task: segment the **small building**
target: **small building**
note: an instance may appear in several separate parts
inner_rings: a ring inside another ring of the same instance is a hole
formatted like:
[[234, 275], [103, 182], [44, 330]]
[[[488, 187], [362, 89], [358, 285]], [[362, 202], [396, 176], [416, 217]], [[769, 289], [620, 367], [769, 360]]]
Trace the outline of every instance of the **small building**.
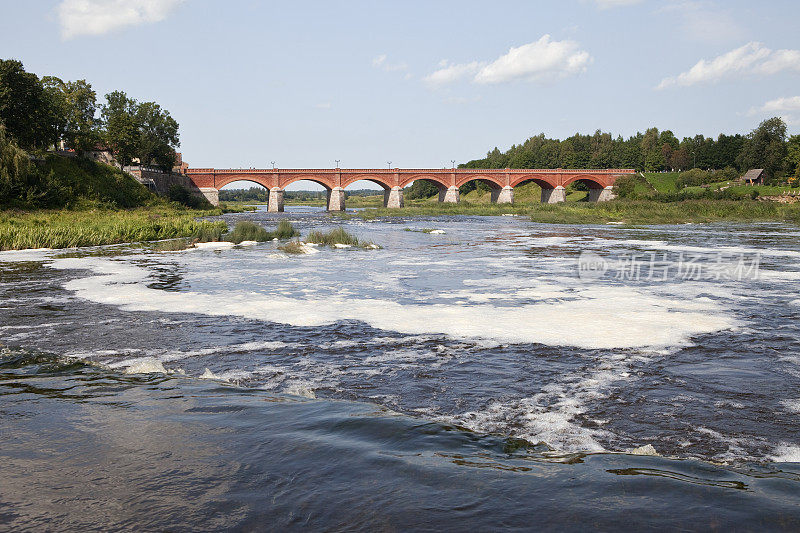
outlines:
[[756, 185], [762, 185], [764, 182], [764, 169], [751, 169], [746, 172], [742, 179], [745, 184]]
[[188, 164], [182, 160], [182, 152], [176, 152], [175, 163], [172, 169], [173, 173], [185, 174], [187, 169], [189, 168]]

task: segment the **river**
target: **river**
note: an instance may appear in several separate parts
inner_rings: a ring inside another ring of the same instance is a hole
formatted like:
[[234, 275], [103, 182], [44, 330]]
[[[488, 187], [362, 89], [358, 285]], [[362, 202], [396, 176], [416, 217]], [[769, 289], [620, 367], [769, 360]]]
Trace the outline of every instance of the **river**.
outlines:
[[[0, 527], [11, 530], [255, 530], [553, 529], [564, 530], [649, 528], [798, 530], [800, 519], [800, 228], [782, 224], [726, 224], [635, 227], [542, 225], [517, 216], [489, 217], [454, 216], [341, 221], [346, 230], [383, 246], [377, 250], [315, 248], [308, 255], [286, 256], [274, 242], [161, 253], [149, 245], [0, 252]], [[338, 224], [316, 208], [290, 208], [284, 214], [252, 213], [223, 216], [227, 221], [252, 220], [270, 227], [286, 217], [304, 234]]]

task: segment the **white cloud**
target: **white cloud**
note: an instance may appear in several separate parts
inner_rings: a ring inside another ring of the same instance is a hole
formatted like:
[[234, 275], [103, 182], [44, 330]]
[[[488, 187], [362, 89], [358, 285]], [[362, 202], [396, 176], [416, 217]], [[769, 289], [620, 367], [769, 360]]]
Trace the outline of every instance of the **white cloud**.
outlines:
[[58, 16], [61, 27], [62, 37], [68, 39], [82, 35], [100, 35], [127, 26], [158, 22], [164, 19], [185, 0], [62, 0], [57, 9]]
[[689, 86], [701, 83], [716, 82], [736, 76], [773, 75], [785, 70], [793, 70], [800, 71], [800, 51], [794, 50], [783, 50], [773, 51], [758, 42], [751, 42], [743, 46], [709, 60], [702, 59], [690, 69], [676, 76], [664, 78], [656, 88], [663, 89], [672, 86]]
[[321, 102], [316, 104], [313, 106], [317, 109], [322, 109], [324, 110], [331, 109], [333, 103], [329, 102]]
[[408, 64], [404, 62], [394, 63], [388, 63], [386, 54], [382, 54], [375, 57], [372, 61], [373, 67], [378, 68], [382, 70], [387, 72], [391, 72], [404, 71], [408, 69]]
[[638, 4], [642, 2], [642, 0], [594, 0], [594, 3], [601, 9], [609, 9], [611, 8], [628, 6]]
[[794, 97], [785, 97], [769, 101], [762, 106], [761, 110], [764, 112], [795, 111], [800, 111], [800, 96], [796, 96]]
[[446, 60], [442, 60], [439, 64], [440, 68], [424, 78], [424, 81], [432, 85], [443, 85], [451, 83], [467, 77], [474, 76], [481, 68], [481, 63], [474, 61], [470, 63], [460, 64], [449, 64]]
[[439, 69], [424, 78], [427, 83], [437, 86], [455, 82], [471, 76], [473, 83], [486, 84], [495, 84], [521, 80], [536, 82], [544, 82], [559, 79], [585, 71], [591, 60], [589, 53], [580, 49], [578, 43], [570, 40], [552, 41], [549, 35], [544, 35], [537, 41], [511, 48], [506, 54], [490, 62], [473, 61], [468, 63], [453, 64], [443, 61], [439, 64]]

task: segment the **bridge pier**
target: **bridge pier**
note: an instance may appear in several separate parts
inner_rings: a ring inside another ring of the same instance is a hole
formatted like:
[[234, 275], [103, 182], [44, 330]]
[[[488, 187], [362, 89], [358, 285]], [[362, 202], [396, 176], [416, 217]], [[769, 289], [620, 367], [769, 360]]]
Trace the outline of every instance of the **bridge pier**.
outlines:
[[284, 212], [284, 190], [278, 187], [274, 187], [269, 190], [268, 205], [268, 212]]
[[389, 189], [384, 190], [384, 207], [389, 208], [400, 208], [404, 207], [403, 188], [396, 186]]
[[459, 203], [459, 187], [453, 186], [446, 188], [440, 186], [439, 199], [439, 203]]
[[599, 202], [609, 201], [614, 199], [618, 196], [613, 192], [613, 186], [608, 186], [601, 190], [597, 200]]
[[508, 186], [504, 186], [503, 188], [492, 189], [491, 194], [491, 202], [499, 204], [513, 204], [514, 198], [514, 191], [513, 187]]
[[345, 211], [345, 193], [343, 187], [333, 187], [327, 194], [328, 198], [327, 209], [329, 211]]
[[200, 187], [199, 190], [203, 197], [207, 200], [214, 206], [219, 206], [219, 190], [215, 188], [209, 187]]
[[565, 188], [562, 186], [557, 186], [551, 189], [546, 188], [542, 188], [541, 197], [541, 202], [550, 204], [564, 202], [566, 201], [566, 197]]

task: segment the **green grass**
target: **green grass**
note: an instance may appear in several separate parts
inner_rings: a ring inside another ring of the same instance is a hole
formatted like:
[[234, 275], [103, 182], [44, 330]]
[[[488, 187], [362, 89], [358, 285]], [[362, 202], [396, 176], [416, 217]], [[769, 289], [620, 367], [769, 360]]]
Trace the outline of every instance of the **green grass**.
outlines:
[[346, 245], [344, 246], [360, 247], [366, 249], [381, 248], [370, 241], [361, 241], [355, 236], [345, 231], [341, 226], [328, 232], [314, 231], [310, 232], [305, 239], [306, 242], [327, 246]]
[[257, 210], [257, 206], [239, 202], [227, 202], [219, 204], [219, 208], [225, 213], [234, 213], [253, 212]]
[[279, 223], [276, 231], [272, 233], [272, 238], [277, 238], [281, 240], [289, 239], [296, 236], [299, 236], [300, 234], [293, 226], [288, 220], [281, 220]]
[[224, 236], [224, 240], [238, 244], [245, 241], [265, 242], [273, 239], [273, 234], [261, 226], [249, 221], [241, 221], [236, 224], [233, 230], [229, 232]]
[[769, 202], [734, 200], [691, 200], [665, 203], [642, 200], [636, 201], [618, 200], [610, 202], [574, 204], [539, 205], [530, 213], [532, 221], [544, 223], [583, 224], [618, 222], [630, 225], [691, 223], [702, 223], [728, 221], [755, 222], [762, 221], [785, 221], [800, 224], [800, 205]]
[[341, 226], [328, 232], [314, 231], [310, 232], [305, 239], [306, 242], [329, 246], [340, 244], [352, 246], [358, 246], [359, 242], [358, 238], [351, 234], [345, 231]]
[[708, 200], [702, 199], [671, 202], [661, 202], [646, 200], [617, 200], [609, 202], [580, 202], [552, 204], [503, 205], [439, 204], [406, 207], [398, 209], [368, 209], [354, 214], [334, 215], [341, 218], [357, 217], [369, 220], [381, 217], [421, 217], [454, 215], [493, 216], [506, 214], [525, 215], [535, 222], [565, 224], [594, 224], [612, 222], [619, 222], [631, 225], [693, 223], [728, 221], [783, 221], [800, 224], [800, 204], [793, 204], [748, 200]]
[[220, 214], [218, 210], [206, 211], [180, 210], [169, 205], [127, 210], [93, 209], [22, 212], [16, 211], [0, 211], [0, 250], [35, 248], [61, 248], [150, 241], [187, 237], [206, 240], [217, 240], [228, 229], [224, 221], [198, 221], [196, 217]]
[[655, 188], [658, 193], [673, 193], [678, 192], [677, 180], [680, 175], [680, 172], [667, 172], [663, 173], [644, 173], [645, 180]]

